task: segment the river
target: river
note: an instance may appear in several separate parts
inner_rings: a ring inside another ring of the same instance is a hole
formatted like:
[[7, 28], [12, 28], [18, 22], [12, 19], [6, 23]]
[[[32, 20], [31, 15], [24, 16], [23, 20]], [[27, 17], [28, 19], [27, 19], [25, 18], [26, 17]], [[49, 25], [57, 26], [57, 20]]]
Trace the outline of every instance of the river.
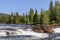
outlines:
[[[31, 30], [23, 30], [27, 25], [23, 24], [0, 24], [0, 40], [60, 40], [60, 28], [53, 28], [54, 32], [50, 34], [46, 33], [37, 33]], [[16, 30], [14, 29], [17, 29], [18, 32], [22, 31], [22, 34], [17, 35], [15, 34], [16, 35], [12, 34], [14, 35], [9, 35], [7, 36], [4, 32], [8, 30], [11, 31], [13, 31], [13, 34]], [[28, 25], [28, 26], [29, 26], [30, 25]], [[2, 32], [1, 33], [1, 31], [2, 31]]]

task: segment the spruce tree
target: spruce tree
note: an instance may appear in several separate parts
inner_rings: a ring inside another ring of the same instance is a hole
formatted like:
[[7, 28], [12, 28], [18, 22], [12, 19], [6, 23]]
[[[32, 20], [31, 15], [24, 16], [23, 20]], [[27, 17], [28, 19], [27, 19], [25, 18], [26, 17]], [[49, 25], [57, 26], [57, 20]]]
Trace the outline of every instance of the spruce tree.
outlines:
[[43, 22], [43, 11], [41, 7], [40, 19], [40, 23], [42, 26]]
[[30, 8], [29, 17], [30, 24], [34, 23], [33, 22], [33, 20], [34, 12], [32, 8]]
[[53, 8], [53, 4], [52, 0], [50, 2], [50, 16], [49, 14], [50, 19], [50, 23], [52, 23], [54, 20], [55, 15], [54, 12]]
[[27, 11], [26, 13], [26, 24], [29, 24], [29, 16], [27, 15]]
[[26, 24], [26, 17], [24, 13], [23, 12], [23, 16], [22, 20], [23, 24]]
[[33, 20], [34, 24], [38, 24], [38, 13], [36, 8], [35, 12], [35, 16], [34, 14]]
[[16, 20], [15, 18], [16, 24], [19, 24], [19, 20], [20, 18], [18, 12], [16, 12]]

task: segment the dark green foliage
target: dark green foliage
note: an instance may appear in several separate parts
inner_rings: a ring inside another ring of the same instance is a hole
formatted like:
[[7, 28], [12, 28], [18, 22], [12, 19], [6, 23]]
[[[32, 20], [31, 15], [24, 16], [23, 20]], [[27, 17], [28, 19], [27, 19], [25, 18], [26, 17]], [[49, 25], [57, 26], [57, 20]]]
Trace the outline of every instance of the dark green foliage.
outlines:
[[26, 24], [29, 24], [29, 16], [27, 15], [27, 11], [26, 13]]
[[33, 18], [33, 20], [34, 24], [38, 24], [38, 13], [36, 9], [35, 14]]
[[55, 6], [58, 6], [59, 5], [59, 1], [57, 1], [59, 0], [55, 1]]
[[50, 16], [49, 14], [50, 18], [50, 19], [51, 24], [53, 20], [54, 22], [54, 14], [53, 7], [53, 3], [54, 2], [50, 1]]
[[17, 17], [19, 15], [17, 11], [16, 14]]
[[30, 24], [32, 24], [33, 20], [34, 12], [32, 8], [30, 8], [29, 17]]
[[26, 18], [24, 12], [23, 15], [22, 20], [23, 24], [26, 24]]
[[[49, 24], [60, 24], [60, 5], [59, 1], [55, 1], [55, 6], [53, 6], [53, 2], [51, 0], [50, 2], [50, 6], [48, 10], [43, 11], [41, 7], [41, 10], [40, 15], [36, 8], [35, 12], [31, 7], [29, 13], [26, 12], [26, 16], [24, 12], [22, 17], [22, 15], [18, 15], [20, 14], [17, 12], [15, 13], [11, 12], [11, 15], [5, 14], [0, 13], [0, 23], [13, 24], [39, 24], [40, 25], [47, 24], [51, 23]], [[34, 13], [35, 13], [35, 14], [34, 15]]]
[[54, 20], [56, 24], [57, 22], [57, 11], [55, 6], [54, 8]]
[[42, 26], [43, 22], [43, 15], [42, 11], [43, 12], [41, 7], [41, 12], [40, 19], [40, 23]]

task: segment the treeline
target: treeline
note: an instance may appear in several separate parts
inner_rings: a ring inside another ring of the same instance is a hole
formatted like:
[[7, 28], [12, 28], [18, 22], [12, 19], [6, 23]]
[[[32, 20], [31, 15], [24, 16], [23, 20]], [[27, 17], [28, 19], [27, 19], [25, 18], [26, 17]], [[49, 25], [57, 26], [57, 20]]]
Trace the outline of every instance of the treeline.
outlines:
[[13, 24], [42, 24], [40, 25], [45, 24], [60, 24], [60, 4], [58, 0], [54, 2], [56, 3], [55, 4], [54, 6], [52, 1], [50, 1], [50, 5], [48, 6], [50, 6], [48, 10], [43, 10], [42, 7], [40, 12], [39, 14], [36, 8], [35, 12], [31, 7], [29, 13], [25, 12], [27, 13], [23, 13], [23, 17], [21, 14], [20, 16], [18, 12], [14, 13], [12, 11], [11, 15], [5, 16], [0, 16], [0, 23]]

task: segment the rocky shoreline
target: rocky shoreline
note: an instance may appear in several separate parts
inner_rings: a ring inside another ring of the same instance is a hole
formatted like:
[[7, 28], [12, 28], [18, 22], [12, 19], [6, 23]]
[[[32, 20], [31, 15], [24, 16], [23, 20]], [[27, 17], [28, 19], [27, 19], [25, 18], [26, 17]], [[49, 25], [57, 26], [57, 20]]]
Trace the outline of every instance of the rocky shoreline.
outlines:
[[32, 30], [39, 33], [50, 33], [54, 32], [53, 27], [50, 25], [44, 26], [40, 26], [34, 25], [36, 26], [32, 27]]

